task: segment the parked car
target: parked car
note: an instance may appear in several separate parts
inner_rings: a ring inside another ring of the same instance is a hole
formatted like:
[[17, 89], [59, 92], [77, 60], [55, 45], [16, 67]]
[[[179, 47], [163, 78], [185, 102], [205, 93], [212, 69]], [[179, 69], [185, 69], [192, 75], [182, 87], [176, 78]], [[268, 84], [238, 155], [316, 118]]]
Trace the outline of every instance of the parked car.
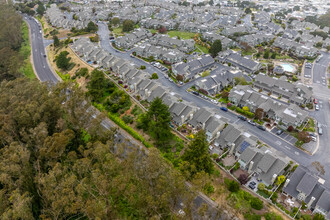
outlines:
[[265, 131], [267, 129], [265, 127], [261, 125], [257, 125], [257, 129], [258, 128], [261, 130]]
[[257, 124], [252, 120], [248, 120], [248, 123], [254, 126]]
[[312, 137], [316, 137], [316, 135], [314, 133], [310, 132], [309, 131], [309, 135]]
[[317, 103], [315, 106], [315, 110], [319, 111], [317, 110], [319, 110], [319, 105]]
[[239, 115], [238, 118], [244, 121], [248, 120], [247, 119], [247, 118], [241, 115]]
[[316, 99], [314, 99], [314, 104], [318, 104], [318, 100]]
[[323, 133], [323, 131], [321, 127], [319, 127], [318, 130], [319, 135], [322, 135]]
[[198, 96], [200, 94], [196, 91], [191, 92], [193, 93], [193, 94]]
[[316, 137], [312, 136], [311, 139], [312, 141], [316, 142], [317, 141]]
[[252, 181], [249, 183], [252, 185], [256, 185], [256, 182]]
[[225, 107], [220, 107], [221, 110], [227, 112], [229, 110]]
[[283, 132], [283, 130], [279, 130], [276, 132], [277, 135], [281, 135]]
[[249, 184], [249, 189], [250, 187], [253, 191], [256, 187], [257, 186]]

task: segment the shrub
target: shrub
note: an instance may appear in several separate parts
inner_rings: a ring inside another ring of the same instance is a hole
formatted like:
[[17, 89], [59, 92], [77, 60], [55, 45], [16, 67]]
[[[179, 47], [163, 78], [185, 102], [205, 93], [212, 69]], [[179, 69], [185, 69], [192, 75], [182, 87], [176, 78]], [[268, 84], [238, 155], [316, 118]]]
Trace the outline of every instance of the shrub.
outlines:
[[250, 200], [250, 203], [251, 207], [257, 210], [261, 210], [263, 207], [263, 201], [262, 201], [258, 198], [254, 198]]
[[122, 117], [122, 120], [127, 124], [131, 124], [133, 122], [133, 118], [131, 116], [125, 115]]
[[234, 180], [225, 179], [225, 183], [227, 187], [230, 192], [238, 192], [240, 188], [239, 183]]

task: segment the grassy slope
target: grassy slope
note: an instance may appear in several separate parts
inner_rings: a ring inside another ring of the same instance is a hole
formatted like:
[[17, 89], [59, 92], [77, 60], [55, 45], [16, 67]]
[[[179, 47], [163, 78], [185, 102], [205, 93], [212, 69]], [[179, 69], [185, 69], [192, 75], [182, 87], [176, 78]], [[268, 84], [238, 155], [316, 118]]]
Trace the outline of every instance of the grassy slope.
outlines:
[[20, 68], [20, 72], [30, 79], [36, 78], [36, 77], [33, 70], [31, 62], [30, 63], [31, 48], [29, 40], [29, 30], [27, 25], [26, 22], [23, 22], [22, 29], [22, 37], [23, 39], [21, 47], [19, 53], [21, 54], [24, 59], [24, 63], [22, 67]]

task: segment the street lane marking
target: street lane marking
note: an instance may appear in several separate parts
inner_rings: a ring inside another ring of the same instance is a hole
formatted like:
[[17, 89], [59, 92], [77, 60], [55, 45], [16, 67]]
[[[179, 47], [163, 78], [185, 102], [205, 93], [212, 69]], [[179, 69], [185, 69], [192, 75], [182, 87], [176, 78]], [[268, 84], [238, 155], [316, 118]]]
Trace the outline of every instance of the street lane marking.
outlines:
[[276, 141], [275, 143], [279, 145], [281, 145], [281, 141]]
[[295, 151], [295, 154], [298, 155], [299, 155], [299, 152]]

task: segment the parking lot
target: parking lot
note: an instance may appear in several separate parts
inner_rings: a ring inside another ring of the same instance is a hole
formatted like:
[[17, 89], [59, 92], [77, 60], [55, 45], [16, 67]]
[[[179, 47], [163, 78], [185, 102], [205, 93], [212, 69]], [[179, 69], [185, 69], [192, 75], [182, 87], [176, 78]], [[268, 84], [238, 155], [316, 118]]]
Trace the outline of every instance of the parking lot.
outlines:
[[311, 68], [306, 68], [305, 66], [304, 71], [304, 77], [307, 78], [312, 78], [312, 73]]
[[[278, 135], [280, 137], [288, 142], [293, 145], [297, 142], [297, 138], [296, 138], [285, 132], [284, 132], [280, 135]], [[278, 134], [275, 133], [279, 130], [279, 129], [275, 127], [275, 128], [272, 129], [271, 132], [276, 135]]]

